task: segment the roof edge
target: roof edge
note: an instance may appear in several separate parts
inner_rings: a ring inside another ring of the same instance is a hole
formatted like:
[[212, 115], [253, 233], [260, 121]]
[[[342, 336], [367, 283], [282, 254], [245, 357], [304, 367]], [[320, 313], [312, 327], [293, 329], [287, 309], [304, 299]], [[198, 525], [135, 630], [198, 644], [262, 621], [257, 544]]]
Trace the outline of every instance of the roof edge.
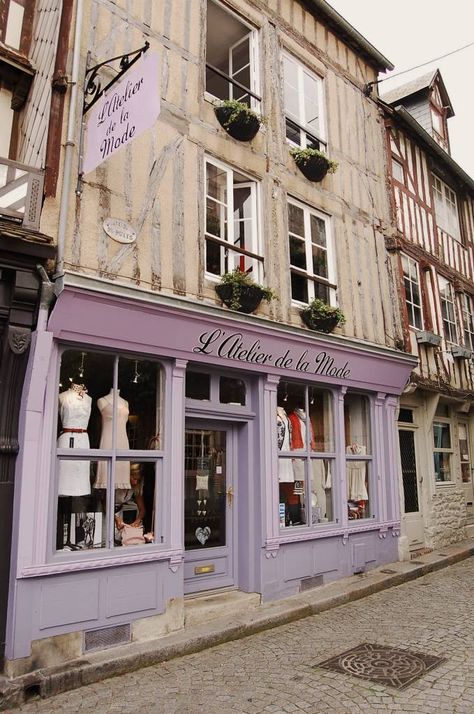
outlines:
[[349, 40], [349, 44], [354, 45], [364, 53], [380, 71], [390, 71], [394, 69], [394, 65], [380, 52], [340, 14], [325, 0], [303, 0], [304, 4], [311, 10], [316, 10], [326, 21], [331, 28], [334, 28], [343, 39]]

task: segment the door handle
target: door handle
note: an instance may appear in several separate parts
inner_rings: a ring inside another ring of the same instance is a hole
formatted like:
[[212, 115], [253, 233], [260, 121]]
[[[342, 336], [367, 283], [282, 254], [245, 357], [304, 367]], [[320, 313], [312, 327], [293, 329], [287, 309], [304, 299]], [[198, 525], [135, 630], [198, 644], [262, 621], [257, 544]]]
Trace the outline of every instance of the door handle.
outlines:
[[231, 506], [233, 500], [234, 494], [232, 486], [229, 486], [227, 489], [227, 495], [228, 505]]

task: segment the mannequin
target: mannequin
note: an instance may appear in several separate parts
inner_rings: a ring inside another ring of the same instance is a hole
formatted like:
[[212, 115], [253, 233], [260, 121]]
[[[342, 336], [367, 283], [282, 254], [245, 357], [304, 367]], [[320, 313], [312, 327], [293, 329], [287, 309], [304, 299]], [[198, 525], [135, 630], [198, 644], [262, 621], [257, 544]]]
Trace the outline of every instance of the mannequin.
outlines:
[[[367, 466], [366, 461], [353, 461], [351, 460], [347, 462], [347, 491], [348, 499], [354, 501], [368, 501], [369, 497], [368, 495], [366, 482]], [[366, 454], [366, 446], [355, 443], [346, 447], [346, 454]]]
[[[306, 448], [306, 414], [304, 410], [296, 407], [288, 416], [291, 424], [291, 449], [293, 450]], [[293, 467], [295, 480], [300, 480], [304, 481], [304, 462], [300, 459], [295, 459]], [[315, 443], [312, 425], [310, 421], [310, 430], [311, 448], [315, 450]]]
[[[290, 451], [290, 442], [291, 426], [287, 415], [283, 407], [277, 407], [277, 433], [278, 447], [279, 451]], [[293, 464], [291, 459], [287, 458], [279, 458], [278, 462], [279, 482], [294, 482]]]
[[[73, 509], [73, 497], [87, 495], [91, 493], [90, 482], [90, 461], [72, 461], [60, 459], [59, 464], [57, 537], [56, 549], [78, 549], [71, 542], [71, 516]], [[57, 445], [59, 449], [76, 448], [88, 449], [90, 445], [87, 429], [91, 411], [92, 400], [88, 395], [85, 385], [71, 383], [70, 388], [60, 393], [58, 406], [62, 429], [58, 439]]]
[[[102, 430], [99, 448], [104, 449], [108, 449], [112, 447], [112, 432], [114, 397], [114, 391], [111, 387], [110, 393], [97, 400], [97, 405], [102, 417]], [[120, 397], [120, 390], [116, 391], [116, 449], [129, 449], [129, 443], [126, 429], [129, 413], [129, 406], [127, 401]], [[116, 461], [115, 468], [115, 489], [130, 489], [130, 462], [126, 461]], [[107, 462], [99, 460], [98, 464], [96, 480], [94, 486], [97, 489], [103, 489], [107, 488]]]

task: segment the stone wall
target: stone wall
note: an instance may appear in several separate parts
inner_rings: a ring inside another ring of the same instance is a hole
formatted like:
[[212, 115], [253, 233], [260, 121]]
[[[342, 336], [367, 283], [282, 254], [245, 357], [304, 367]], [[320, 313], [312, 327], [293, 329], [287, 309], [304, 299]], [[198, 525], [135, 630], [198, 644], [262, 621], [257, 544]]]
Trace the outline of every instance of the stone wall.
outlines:
[[466, 521], [465, 499], [462, 490], [450, 488], [438, 493], [434, 494], [431, 500], [429, 513], [425, 530], [426, 536], [426, 545], [433, 548], [458, 542], [466, 538], [466, 531], [465, 527]]

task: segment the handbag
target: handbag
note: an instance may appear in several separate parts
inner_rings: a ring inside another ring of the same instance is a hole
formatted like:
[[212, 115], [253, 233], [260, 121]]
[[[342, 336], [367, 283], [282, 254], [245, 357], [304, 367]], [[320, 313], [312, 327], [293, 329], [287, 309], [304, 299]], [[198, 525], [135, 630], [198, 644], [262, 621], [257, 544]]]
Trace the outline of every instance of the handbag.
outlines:
[[133, 526], [125, 524], [121, 532], [122, 534], [122, 545], [124, 546], [142, 544], [146, 543], [143, 533], [143, 526]]

